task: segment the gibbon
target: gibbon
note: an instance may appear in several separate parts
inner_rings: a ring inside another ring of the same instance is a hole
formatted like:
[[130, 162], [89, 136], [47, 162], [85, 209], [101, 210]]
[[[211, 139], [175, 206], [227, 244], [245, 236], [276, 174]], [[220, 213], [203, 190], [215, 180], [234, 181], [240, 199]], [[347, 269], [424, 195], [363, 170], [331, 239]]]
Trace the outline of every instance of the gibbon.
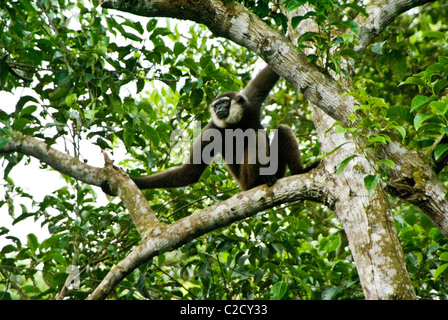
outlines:
[[[269, 187], [285, 175], [287, 165], [292, 175], [303, 173], [315, 168], [319, 162], [314, 163], [305, 169], [302, 164], [301, 155], [296, 137], [290, 128], [285, 125], [278, 126], [271, 144], [267, 134], [261, 122], [261, 109], [265, 99], [280, 77], [267, 65], [246, 87], [242, 92], [228, 92], [217, 96], [210, 106], [211, 120], [201, 132], [198, 138], [194, 142], [190, 152], [189, 161], [181, 166], [147, 176], [132, 179], [140, 189], [161, 188], [173, 188], [186, 186], [198, 182], [202, 174], [217, 153], [221, 154], [229, 170], [235, 178], [242, 190], [247, 190], [260, 185], [265, 184]], [[104, 183], [102, 187], [105, 192], [111, 194], [108, 184]]]

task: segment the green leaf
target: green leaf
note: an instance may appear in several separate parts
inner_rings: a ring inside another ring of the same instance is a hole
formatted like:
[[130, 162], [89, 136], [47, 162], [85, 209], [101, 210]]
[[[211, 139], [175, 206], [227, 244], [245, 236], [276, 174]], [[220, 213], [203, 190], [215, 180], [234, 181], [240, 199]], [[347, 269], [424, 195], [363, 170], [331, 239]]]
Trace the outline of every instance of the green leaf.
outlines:
[[444, 89], [448, 86], [448, 81], [444, 79], [438, 79], [434, 85], [433, 84], [433, 89], [435, 94], [438, 94]]
[[346, 143], [343, 143], [340, 145], [336, 147], [330, 151], [326, 153], [321, 157], [324, 158], [332, 154], [342, 147], [343, 146], [349, 142], [344, 142]]
[[381, 159], [380, 162], [392, 169], [396, 168], [395, 167], [395, 163], [392, 161], [388, 159]]
[[291, 19], [291, 26], [294, 30], [297, 27], [300, 22], [309, 18], [313, 16], [316, 16], [316, 14], [314, 11], [310, 11], [305, 14], [306, 15], [300, 16], [296, 16]]
[[428, 105], [431, 107], [435, 114], [441, 115], [444, 116], [448, 111], [448, 105], [447, 100], [443, 100], [445, 101], [433, 101]]
[[95, 114], [100, 110], [92, 110], [88, 109], [90, 110], [83, 110], [83, 113], [86, 119], [90, 120], [94, 120], [95, 118]]
[[432, 114], [419, 114], [421, 113], [417, 114], [415, 118], [414, 119], [414, 126], [416, 130], [419, 130], [423, 123], [424, 122], [433, 116]]
[[424, 72], [424, 76], [429, 79], [434, 75], [437, 74], [441, 74], [444, 70], [444, 65], [440, 63], [436, 63], [428, 67]]
[[407, 70], [406, 57], [401, 51], [395, 50], [394, 50], [391, 55], [390, 65], [393, 72], [399, 79], [403, 78], [405, 75]]
[[437, 160], [448, 150], [448, 144], [438, 144], [435, 149], [434, 151], [434, 155], [436, 161]]
[[440, 256], [440, 260], [443, 261], [448, 261], [448, 252], [443, 252]]
[[355, 60], [358, 60], [361, 56], [360, 54], [352, 49], [344, 49], [340, 51], [340, 53], [342, 56], [346, 56], [350, 57]]
[[30, 122], [31, 121], [25, 118], [18, 118], [14, 121], [13, 125], [13, 129], [18, 131], [22, 131]]
[[134, 140], [135, 130], [132, 126], [132, 125], [129, 124], [124, 127], [123, 137], [123, 141], [127, 149], [130, 149], [132, 145]]
[[372, 52], [374, 52], [376, 54], [381, 55], [383, 54], [382, 49], [385, 44], [387, 41], [388, 40], [381, 42], [373, 44], [371, 48]]
[[13, 225], [14, 225], [23, 220], [27, 218], [35, 215], [35, 213], [27, 211], [26, 207], [22, 206], [23, 212], [22, 214], [15, 219], [14, 218]]
[[30, 249], [34, 252], [39, 248], [39, 243], [37, 237], [33, 233], [29, 233], [27, 237], [27, 244]]
[[368, 140], [368, 144], [376, 144], [374, 143], [386, 144], [387, 142], [385, 138], [386, 137], [380, 136], [373, 136], [375, 137], [370, 137]]
[[5, 137], [0, 137], [0, 148], [4, 147], [9, 141], [9, 139]]
[[322, 294], [322, 299], [325, 300], [331, 300], [336, 299], [338, 294], [341, 292], [342, 292], [342, 288], [338, 287], [331, 287], [325, 289]]
[[20, 112], [20, 113], [19, 117], [23, 117], [24, 116], [33, 114], [37, 109], [37, 106], [33, 105], [26, 107]]
[[143, 27], [139, 21], [134, 20], [134, 21], [128, 19], [127, 18], [123, 24], [122, 22], [122, 24], [134, 29], [135, 30], [140, 34], [142, 35], [144, 32], [144, 31]]
[[434, 280], [435, 282], [440, 275], [442, 273], [447, 269], [448, 265], [448, 263], [447, 263], [440, 265], [436, 270], [434, 273]]
[[339, 165], [337, 169], [337, 175], [340, 176], [345, 168], [348, 164], [353, 158], [357, 157], [357, 155], [351, 155], [342, 161]]
[[[438, 62], [443, 64], [448, 65], [448, 56], [439, 56], [438, 58]], [[446, 34], [447, 39], [448, 38], [448, 34]]]
[[146, 30], [149, 32], [151, 32], [156, 27], [157, 23], [157, 19], [152, 19], [150, 20], [149, 20], [146, 26]]
[[320, 35], [316, 32], [306, 32], [300, 36], [297, 41], [297, 44], [300, 45], [305, 41], [309, 41], [314, 42], [315, 40], [314, 38], [319, 36]]
[[287, 291], [287, 289], [288, 287], [286, 282], [284, 281], [277, 281], [271, 288], [271, 299], [274, 300], [281, 300]]
[[414, 97], [411, 103], [411, 112], [417, 109], [422, 106], [424, 106], [427, 102], [428, 104], [429, 99], [428, 97], [420, 95], [418, 95]]
[[2, 254], [5, 254], [13, 252], [17, 250], [17, 248], [13, 245], [9, 245], [11, 244], [4, 246], [1, 251]]
[[75, 101], [76, 103], [77, 99], [77, 95], [73, 93], [74, 94], [67, 95], [65, 98], [65, 102], [68, 107], [72, 108]]
[[198, 64], [191, 58], [187, 58], [182, 61], [184, 65], [190, 69], [190, 71], [195, 72], [199, 71], [198, 70]]
[[153, 144], [154, 147], [158, 147], [160, 143], [160, 137], [156, 130], [152, 127], [148, 125], [144, 126], [145, 136], [149, 138], [149, 139]]
[[192, 107], [196, 107], [197, 106], [202, 102], [204, 95], [204, 93], [202, 89], [195, 89], [191, 92], [190, 99]]
[[303, 5], [306, 1], [300, 0], [292, 0], [288, 3], [287, 7], [287, 11], [292, 11]]
[[344, 21], [343, 24], [349, 28], [355, 35], [358, 35], [360, 31], [360, 29], [357, 23], [352, 20], [347, 20], [349, 21]]
[[278, 14], [274, 14], [271, 16], [274, 21], [276, 25], [280, 26], [284, 29], [282, 30], [287, 30], [288, 26], [288, 22], [286, 16], [282, 13], [276, 13]]
[[180, 42], [176, 42], [173, 49], [174, 54], [177, 56], [179, 55], [186, 50], [186, 47]]
[[73, 88], [71, 84], [69, 82], [68, 84], [61, 86], [59, 86], [50, 94], [49, 99], [51, 101], [56, 101], [60, 99], [65, 99], [65, 98]]
[[145, 273], [142, 273], [139, 277], [137, 281], [137, 289], [142, 296], [149, 299], [150, 297], [149, 292], [146, 286], [145, 279]]
[[96, 143], [100, 148], [104, 150], [109, 149], [111, 149], [110, 143], [103, 139], [104, 138], [99, 137], [98, 139], [97, 137]]
[[435, 31], [428, 31], [424, 33], [423, 34], [423, 38], [427, 38], [425, 37], [431, 38], [435, 38], [443, 40], [445, 38], [445, 34], [443, 32]]
[[367, 175], [364, 179], [364, 184], [369, 194], [375, 189], [379, 181], [379, 175]]
[[53, 261], [57, 262], [61, 265], [65, 266], [66, 264], [66, 262], [63, 256], [58, 252], [51, 252], [43, 256], [43, 261]]
[[393, 126], [392, 128], [396, 129], [401, 135], [403, 140], [405, 137], [406, 139], [406, 131], [404, 127], [400, 126]]
[[405, 81], [399, 84], [398, 86], [407, 85], [413, 85], [424, 86], [426, 85], [424, 80], [418, 77], [407, 77]]
[[335, 238], [337, 239], [333, 240], [327, 250], [329, 252], [331, 252], [335, 250], [339, 247], [340, 243], [340, 242], [339, 238]]
[[38, 103], [38, 100], [35, 98], [31, 96], [22, 96], [17, 103], [16, 106], [15, 114], [19, 114], [23, 108], [27, 103], [31, 101], [32, 102]]
[[72, 77], [69, 72], [70, 71], [64, 70], [62, 70], [55, 73], [54, 80], [55, 85], [59, 86], [63, 86], [69, 83], [69, 82], [72, 78]]

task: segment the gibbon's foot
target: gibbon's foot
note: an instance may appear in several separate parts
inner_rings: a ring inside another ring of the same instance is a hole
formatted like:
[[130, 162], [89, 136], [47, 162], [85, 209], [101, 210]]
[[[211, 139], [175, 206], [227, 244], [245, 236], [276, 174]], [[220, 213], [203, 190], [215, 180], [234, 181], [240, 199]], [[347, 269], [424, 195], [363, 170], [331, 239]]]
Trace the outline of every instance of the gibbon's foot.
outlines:
[[115, 196], [117, 195], [113, 193], [110, 186], [109, 182], [106, 180], [101, 183], [101, 188], [103, 192], [111, 196]]
[[307, 173], [318, 166], [320, 164], [321, 160], [318, 160], [316, 161], [305, 168], [304, 169], [301, 173]]
[[273, 186], [276, 182], [277, 181], [277, 177], [274, 175], [268, 175], [264, 176], [261, 176], [262, 179], [265, 184], [269, 187]]

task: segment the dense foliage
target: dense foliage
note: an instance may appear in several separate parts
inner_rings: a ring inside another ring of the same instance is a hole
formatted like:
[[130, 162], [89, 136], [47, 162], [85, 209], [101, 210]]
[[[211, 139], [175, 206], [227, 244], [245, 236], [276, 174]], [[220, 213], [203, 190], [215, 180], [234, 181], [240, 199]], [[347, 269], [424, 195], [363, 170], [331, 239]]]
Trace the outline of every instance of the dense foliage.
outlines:
[[[0, 109], [0, 146], [5, 145], [14, 130], [43, 139], [49, 144], [58, 144], [67, 152], [88, 161], [91, 154], [82, 152], [82, 144], [89, 143], [106, 150], [121, 148], [127, 152], [119, 164], [132, 175], [152, 173], [180, 164], [189, 148], [188, 142], [198, 124], [203, 126], [209, 119], [207, 104], [220, 92], [239, 89], [251, 78], [258, 60], [252, 53], [221, 38], [215, 38], [202, 26], [172, 20], [139, 18], [101, 10], [98, 1], [71, 0], [0, 1], [0, 85], [3, 92], [12, 92], [17, 104]], [[138, 268], [117, 287], [113, 299], [361, 299], [363, 295], [344, 233], [339, 222], [325, 206], [309, 202], [299, 202], [278, 207], [194, 240], [176, 251], [162, 254]], [[447, 131], [448, 39], [446, 19], [448, 9], [437, 2], [418, 12], [402, 15], [360, 58], [353, 50], [354, 40], [350, 33], [333, 36], [346, 28], [356, 34], [357, 26], [343, 17], [343, 11], [364, 12], [353, 1], [308, 1], [316, 10], [292, 20], [295, 27], [302, 19], [315, 19], [321, 32], [305, 34], [299, 41], [298, 48], [313, 47], [317, 51], [309, 59], [342, 76], [348, 75], [338, 62], [345, 57], [357, 58], [355, 95], [374, 116], [359, 125], [360, 133], [372, 128], [371, 144], [384, 143], [393, 135], [405, 141], [407, 147], [424, 152], [433, 146], [438, 157], [443, 156], [448, 144], [434, 144]], [[123, 258], [140, 239], [123, 205], [115, 199], [103, 204], [98, 203], [98, 190], [65, 176], [66, 186], [55, 191], [42, 183], [49, 191], [42, 201], [36, 201], [23, 185], [16, 184], [12, 178], [29, 159], [21, 154], [3, 154], [3, 190], [0, 194], [0, 222], [9, 215], [18, 226], [26, 220], [38, 221], [51, 235], [43, 240], [32, 233], [27, 236], [13, 234], [0, 223], [0, 299], [54, 299], [60, 293], [71, 270], [76, 266], [80, 276], [78, 287], [65, 293], [70, 299], [84, 299], [103, 278], [110, 268]], [[395, 213], [395, 221], [406, 256], [407, 267], [419, 297], [445, 299], [447, 295], [448, 246], [446, 240], [427, 218], [416, 209], [391, 198]], [[199, 184], [182, 189], [146, 191], [146, 197], [161, 221], [173, 221], [227, 198], [238, 192], [235, 182], [218, 160], [204, 174]], [[293, 128], [302, 146], [305, 163], [319, 155], [319, 148], [306, 100], [281, 80], [265, 109], [265, 125], [271, 129], [284, 122]], [[273, 26], [286, 31], [286, 17], [272, 10], [271, 1], [240, 1]], [[289, 0], [284, 3], [291, 10], [306, 1]], [[382, 166], [376, 180], [387, 179]], [[447, 182], [447, 174], [443, 170], [440, 176]]]

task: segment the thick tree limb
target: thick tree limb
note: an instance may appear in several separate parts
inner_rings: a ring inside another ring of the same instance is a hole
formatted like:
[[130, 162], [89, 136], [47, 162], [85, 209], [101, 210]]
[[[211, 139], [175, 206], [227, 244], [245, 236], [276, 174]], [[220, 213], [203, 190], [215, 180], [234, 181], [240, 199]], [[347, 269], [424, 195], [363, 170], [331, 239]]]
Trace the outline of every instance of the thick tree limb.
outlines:
[[328, 186], [332, 184], [319, 174], [319, 170], [315, 169], [309, 173], [298, 176], [291, 176], [278, 180], [274, 186], [270, 188], [262, 186], [243, 192], [241, 192], [226, 200], [211, 206], [199, 212], [179, 220], [170, 225], [164, 225], [152, 230], [151, 234], [129, 255], [114, 267], [96, 289], [89, 297], [90, 300], [106, 298], [112, 289], [128, 274], [140, 264], [161, 253], [173, 250], [199, 236], [219, 228], [227, 226], [236, 221], [244, 219], [264, 210], [282, 203], [308, 199], [327, 203], [331, 208], [335, 201], [334, 195], [326, 191]]
[[0, 154], [4, 153], [19, 152], [33, 157], [49, 165], [56, 170], [75, 179], [91, 185], [100, 186], [103, 181], [108, 180], [117, 188], [119, 195], [127, 208], [136, 227], [143, 239], [155, 227], [160, 224], [148, 204], [146, 199], [133, 182], [124, 171], [114, 167], [109, 163], [104, 169], [91, 166], [81, 161], [77, 158], [73, 157], [48, 146], [46, 143], [29, 136], [26, 136], [19, 132], [12, 131], [10, 142], [0, 149]]
[[[389, 170], [392, 181], [387, 190], [392, 194], [410, 202], [420, 208], [432, 221], [448, 239], [448, 203], [445, 198], [447, 192], [446, 188], [429, 165], [424, 162], [420, 154], [412, 151], [408, 151], [404, 146], [396, 142], [392, 142], [380, 149], [379, 154], [384, 158], [394, 161], [395, 165], [395, 169]], [[434, 2], [434, 0], [384, 0], [372, 2], [366, 9], [368, 17], [360, 15], [355, 21], [360, 27], [360, 33], [357, 38], [359, 45], [354, 49], [360, 53], [363, 52], [370, 43], [393, 21], [402, 13], [421, 5], [428, 3]]]
[[[375, 174], [374, 169], [367, 163], [364, 154], [360, 153], [351, 137], [336, 134], [333, 130], [328, 131], [333, 125], [335, 121], [318, 109], [314, 107], [313, 118], [324, 153], [328, 152], [340, 145], [347, 144], [326, 160], [325, 165], [329, 178], [334, 175], [334, 179], [339, 181], [339, 187], [336, 191], [339, 195], [334, 211], [341, 222], [347, 235], [351, 251], [355, 262], [366, 299], [415, 299], [415, 294], [405, 267], [404, 256], [396, 231], [386, 195], [380, 188], [376, 188], [370, 196], [366, 194], [362, 179], [367, 174]], [[296, 30], [291, 30], [290, 36], [294, 39], [304, 33], [318, 30], [312, 21], [303, 21]], [[334, 174], [334, 170], [344, 159], [355, 154], [360, 154], [358, 158], [353, 159], [340, 178]], [[389, 23], [380, 23], [381, 27], [377, 32], [382, 31], [402, 10], [394, 6], [388, 13]], [[377, 1], [367, 7], [367, 12], [377, 13], [382, 10], [383, 5], [390, 8], [390, 4], [385, 4]], [[367, 18], [363, 17], [369, 24], [374, 25], [387, 16], [369, 14]], [[306, 8], [299, 8], [300, 12], [290, 12], [288, 16], [302, 15], [306, 14]], [[370, 42], [365, 40], [358, 48], [360, 53]], [[361, 23], [362, 36], [372, 29], [365, 30]], [[354, 190], [348, 193], [343, 190]], [[375, 38], [371, 36], [370, 41]], [[400, 162], [404, 162], [401, 158]]]
[[[225, 5], [223, 1], [203, 0], [193, 1], [186, 5], [184, 1], [146, 1], [134, 2], [132, 7], [126, 7], [126, 1], [112, 0], [106, 2], [105, 6], [145, 16], [162, 16], [183, 19], [187, 19], [206, 24], [215, 34], [225, 37], [251, 50], [261, 56], [275, 71], [303, 93], [310, 103], [317, 106], [333, 119], [327, 118], [322, 128], [322, 134], [327, 134], [323, 144], [330, 149], [338, 146], [338, 142], [350, 141], [350, 139], [342, 141], [335, 134], [329, 134], [325, 131], [337, 120], [350, 127], [348, 119], [356, 102], [348, 96], [342, 97], [343, 92], [352, 91], [350, 87], [344, 88], [330, 77], [324, 74], [315, 66], [307, 62], [306, 56], [300, 52], [296, 52], [295, 47], [286, 39], [240, 5], [235, 3]], [[402, 251], [395, 252], [399, 245], [386, 197], [379, 186], [371, 195], [367, 195], [362, 182], [365, 175], [374, 172], [362, 156], [353, 162], [352, 174], [344, 174], [342, 179], [334, 174], [338, 163], [348, 156], [357, 153], [355, 147], [339, 152], [339, 162], [334, 159], [324, 162], [328, 181], [335, 181], [333, 192], [338, 195], [335, 205], [335, 211], [344, 226], [351, 243], [351, 248], [356, 260], [366, 298], [371, 299], [403, 298], [410, 299], [415, 297], [404, 266], [404, 258]], [[368, 8], [369, 18], [358, 18], [361, 29], [357, 51], [362, 52], [368, 44], [400, 14], [424, 1], [409, 1], [389, 0], [391, 1], [375, 2]], [[438, 206], [427, 202], [431, 209], [425, 208], [426, 212], [448, 237], [446, 201], [438, 197], [447, 190], [437, 180], [423, 179], [431, 183], [417, 185], [424, 189], [421, 194], [431, 195]], [[397, 151], [397, 145], [384, 147], [384, 156], [390, 159], [389, 154]], [[400, 170], [405, 164], [396, 167], [394, 174], [399, 177], [410, 173]], [[399, 146], [399, 155], [409, 153], [403, 146]], [[419, 159], [418, 167], [426, 167], [423, 160]], [[394, 270], [389, 275], [384, 270]]]
[[[321, 72], [315, 65], [308, 63], [305, 55], [301, 52], [297, 52], [294, 45], [282, 35], [271, 28], [243, 6], [234, 2], [226, 5], [224, 1], [216, 0], [198, 0], [186, 2], [179, 0], [167, 0], [133, 1], [132, 4], [125, 0], [105, 0], [103, 6], [144, 16], [152, 17], [158, 16], [192, 20], [204, 24], [215, 33], [249, 49], [261, 56], [276, 72], [304, 94], [308, 101], [318, 107], [335, 120], [347, 126], [353, 125], [347, 120], [352, 113], [356, 102], [349, 96], [342, 97], [343, 93], [352, 90], [342, 88], [339, 83]], [[362, 30], [362, 45], [357, 50], [362, 51], [373, 40], [376, 33], [380, 32], [395, 18], [403, 12], [415, 6], [432, 1], [414, 0], [387, 0], [373, 3], [368, 9], [371, 14], [367, 20], [358, 19]], [[447, 189], [429, 171], [423, 170], [425, 184], [418, 184], [420, 194], [426, 197], [436, 197], [422, 205], [419, 200], [415, 199], [419, 206], [440, 229], [443, 234], [448, 237], [448, 202], [440, 196], [447, 193]], [[384, 157], [390, 159], [394, 157], [394, 152], [400, 155], [408, 155], [414, 159], [413, 165], [417, 168], [429, 168], [423, 160], [400, 145], [390, 144], [383, 148]], [[409, 172], [401, 170], [402, 165], [398, 165], [389, 172], [402, 180], [406, 178], [411, 181], [413, 177], [405, 176]], [[401, 157], [400, 164], [407, 166], [403, 161], [406, 157]]]
[[251, 216], [259, 212], [282, 203], [303, 200], [311, 200], [325, 203], [330, 207], [334, 206], [336, 199], [335, 195], [329, 191], [333, 181], [327, 181], [316, 169], [306, 174], [298, 176], [293, 176], [278, 180], [276, 184], [270, 188], [263, 186], [239, 193], [227, 200], [209, 207], [199, 212], [182, 219], [170, 225], [158, 222], [148, 206], [146, 199], [131, 180], [120, 170], [114, 167], [107, 161], [106, 168], [102, 169], [90, 166], [70, 156], [49, 147], [42, 141], [14, 132], [16, 138], [0, 149], [0, 153], [20, 152], [36, 158], [63, 173], [84, 182], [99, 186], [105, 179], [117, 186], [118, 192], [127, 207], [136, 226], [142, 238], [141, 244], [129, 255], [109, 272], [106, 277], [88, 299], [105, 299], [110, 292], [125, 276], [139, 265], [158, 254], [175, 249], [197, 237], [218, 228], [227, 226], [234, 222]]
[[[349, 187], [344, 194], [329, 191], [341, 191], [340, 178], [326, 174], [332, 172], [332, 168], [328, 168], [325, 176], [316, 171], [299, 177], [291, 177], [279, 180], [273, 188], [259, 187], [236, 195], [229, 199], [169, 225], [159, 223], [152, 214], [144, 200], [128, 180], [129, 187], [116, 182], [121, 195], [143, 239], [141, 244], [112, 270], [89, 298], [94, 299], [106, 298], [114, 286], [141, 263], [162, 252], [172, 250], [203, 234], [245, 218], [283, 202], [307, 199], [325, 202], [337, 211], [347, 213], [338, 215], [347, 230], [355, 230], [356, 224], [363, 222], [367, 218], [374, 219], [365, 214], [354, 220], [348, 213], [353, 207], [338, 207], [338, 204], [350, 202], [364, 207], [358, 211], [365, 211], [369, 206], [374, 212], [381, 212], [386, 204], [379, 198], [373, 198], [379, 193], [375, 193], [371, 196], [364, 194], [353, 196]], [[346, 90], [330, 77], [324, 74], [315, 66], [307, 62], [306, 56], [300, 52], [284, 37], [272, 29], [241, 5], [234, 3], [227, 5], [222, 1], [215, 0], [179, 1], [139, 1], [111, 0], [106, 2], [105, 6], [146, 16], [164, 16], [191, 20], [205, 24], [216, 34], [227, 38], [259, 54], [278, 73], [304, 94], [306, 98], [334, 119], [349, 125], [348, 117], [352, 112], [355, 101], [349, 96], [341, 97]], [[112, 169], [106, 174], [99, 168], [91, 168], [77, 160], [52, 149], [32, 138], [24, 137], [15, 142], [11, 142], [0, 151], [7, 152], [17, 151], [34, 156], [47, 163], [57, 170], [85, 182], [99, 186], [105, 178], [110, 181], [114, 180]], [[363, 237], [368, 248], [358, 255], [372, 256], [380, 254], [384, 247], [384, 237], [378, 230], [390, 230], [386, 228], [373, 229], [378, 220], [382, 225], [393, 224], [388, 217], [384, 216], [372, 223], [364, 224], [373, 228], [351, 233], [350, 237]], [[360, 52], [374, 38], [373, 34], [385, 28], [387, 21], [377, 27], [369, 28], [366, 23], [361, 38]], [[367, 276], [372, 275], [370, 282], [378, 282], [382, 274], [383, 264], [374, 266], [370, 262], [363, 271]], [[444, 189], [439, 185], [427, 187], [424, 183], [414, 184], [427, 190], [424, 194], [428, 197], [439, 196]], [[448, 230], [446, 215], [440, 214], [441, 220], [440, 225]], [[387, 296], [388, 292], [384, 293], [367, 293], [366, 297]], [[438, 201], [437, 213], [446, 207], [446, 202]], [[434, 210], [435, 202], [428, 202], [429, 209]], [[389, 1], [398, 4], [413, 1]], [[404, 174], [397, 170], [397, 176]], [[393, 151], [385, 149], [386, 154]], [[402, 146], [400, 151], [407, 152]], [[374, 19], [381, 19], [381, 14]], [[388, 16], [390, 20], [394, 14]]]
[[19, 152], [33, 157], [49, 165], [57, 171], [89, 184], [99, 186], [101, 182], [101, 169], [87, 165], [78, 159], [79, 158], [72, 157], [49, 146], [44, 142], [32, 137], [24, 135], [20, 132], [14, 131], [10, 140], [10, 142], [0, 149], [0, 153], [6, 153]]
[[400, 14], [418, 6], [428, 3], [434, 2], [436, 0], [384, 0], [380, 1], [375, 1], [368, 5], [366, 9], [368, 16], [359, 15], [354, 21], [360, 26], [360, 32], [357, 38], [359, 44], [354, 48], [358, 53], [362, 53], [368, 45], [394, 21]]
[[273, 29], [242, 5], [235, 2], [227, 4], [220, 0], [201, 0], [191, 1], [173, 0], [135, 1], [131, 2], [124, 0], [105, 0], [102, 7], [115, 9], [148, 17], [167, 17], [190, 20], [204, 24], [217, 35], [231, 40], [240, 45], [245, 47], [261, 56], [275, 71], [289, 82], [298, 90], [312, 103], [316, 104], [332, 117], [349, 126], [348, 117], [352, 112], [350, 107], [355, 103], [351, 96], [342, 97], [344, 91], [340, 85], [330, 77], [320, 71], [318, 67], [308, 62], [304, 53], [297, 51], [295, 46], [284, 36]]
[[344, 146], [323, 161], [323, 169], [328, 180], [334, 180], [334, 188], [331, 192], [338, 195], [334, 210], [335, 214], [343, 226], [348, 239], [351, 252], [356, 265], [363, 290], [366, 299], [415, 299], [415, 294], [405, 267], [404, 255], [400, 245], [390, 209], [387, 197], [380, 186], [369, 194], [364, 185], [364, 177], [368, 174], [375, 174], [374, 169], [362, 154], [351, 161], [339, 177], [336, 173], [336, 169], [343, 160], [359, 152], [355, 144], [351, 141], [349, 136], [338, 134], [333, 130], [329, 130], [335, 121], [315, 106], [313, 110], [313, 118], [323, 152], [328, 152], [341, 145]]

